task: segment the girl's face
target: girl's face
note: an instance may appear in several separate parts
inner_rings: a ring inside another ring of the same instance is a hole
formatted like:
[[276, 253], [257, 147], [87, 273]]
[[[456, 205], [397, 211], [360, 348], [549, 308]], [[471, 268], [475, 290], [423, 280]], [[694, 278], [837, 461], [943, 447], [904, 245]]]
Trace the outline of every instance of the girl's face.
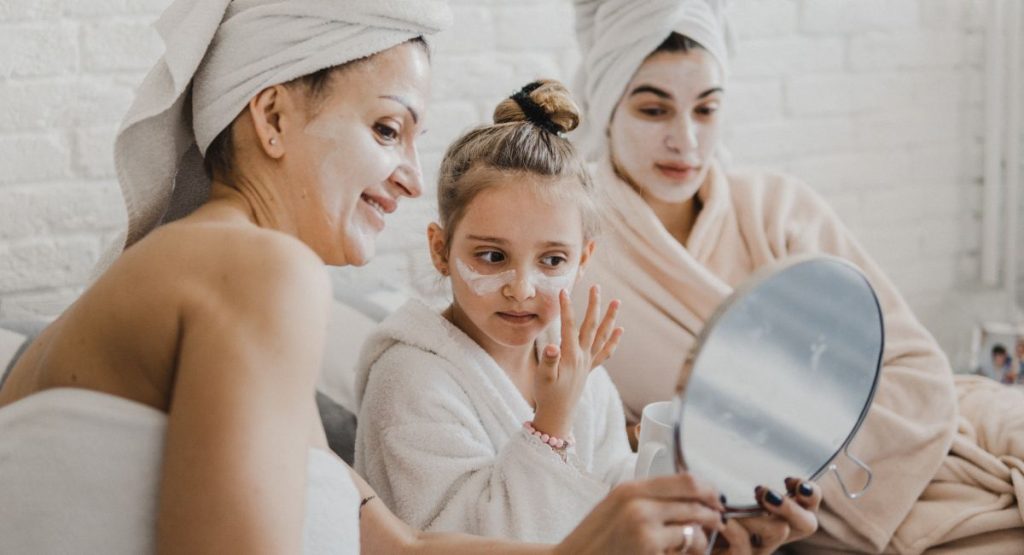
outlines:
[[395, 211], [400, 197], [418, 197], [421, 193], [421, 173], [415, 141], [420, 133], [429, 90], [429, 61], [422, 45], [406, 43], [380, 53], [365, 61], [335, 73], [328, 84], [329, 92], [317, 103], [313, 100], [299, 133], [289, 140], [287, 155], [283, 158], [288, 174], [292, 214], [299, 214], [298, 236], [330, 265], [366, 264], [374, 255], [376, 238], [385, 225], [385, 216]]
[[639, 67], [614, 111], [608, 130], [612, 161], [620, 175], [639, 190], [663, 202], [684, 202], [696, 193], [707, 174], [719, 138], [720, 128], [719, 110], [723, 101], [722, 74], [716, 60], [704, 50], [699, 48], [686, 52], [658, 52], [652, 55]]
[[[531, 345], [536, 338], [559, 314], [558, 294], [562, 288], [570, 292], [593, 249], [593, 241], [584, 242], [581, 211], [567, 200], [541, 198], [535, 186], [522, 181], [556, 178], [523, 175], [510, 177], [478, 194], [466, 209], [452, 236], [449, 252], [445, 257], [443, 233], [436, 224], [431, 227], [431, 245], [435, 263], [442, 272], [450, 274], [454, 300], [454, 310], [462, 313], [471, 325], [463, 330], [488, 351], [493, 347], [513, 347]], [[577, 184], [544, 184], [549, 187], [571, 187]]]

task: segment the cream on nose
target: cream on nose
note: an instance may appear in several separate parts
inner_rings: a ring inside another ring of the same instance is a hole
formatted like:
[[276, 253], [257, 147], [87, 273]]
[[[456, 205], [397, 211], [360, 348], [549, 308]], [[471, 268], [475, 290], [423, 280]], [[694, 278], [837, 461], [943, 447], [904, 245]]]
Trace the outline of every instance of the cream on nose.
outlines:
[[532, 282], [530, 272], [525, 272], [517, 269], [514, 277], [508, 285], [510, 296], [518, 300], [523, 300], [531, 298], [535, 295], [536, 290]]

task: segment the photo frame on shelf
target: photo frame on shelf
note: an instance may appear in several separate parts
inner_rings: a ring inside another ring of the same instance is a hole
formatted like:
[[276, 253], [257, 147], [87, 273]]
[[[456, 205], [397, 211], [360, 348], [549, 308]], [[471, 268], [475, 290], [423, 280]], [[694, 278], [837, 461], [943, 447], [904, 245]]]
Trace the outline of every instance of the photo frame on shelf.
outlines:
[[972, 341], [971, 371], [976, 374], [986, 376], [1008, 385], [1017, 384], [1024, 384], [1024, 324], [1016, 324], [1005, 322], [984, 322], [976, 325], [973, 330]]

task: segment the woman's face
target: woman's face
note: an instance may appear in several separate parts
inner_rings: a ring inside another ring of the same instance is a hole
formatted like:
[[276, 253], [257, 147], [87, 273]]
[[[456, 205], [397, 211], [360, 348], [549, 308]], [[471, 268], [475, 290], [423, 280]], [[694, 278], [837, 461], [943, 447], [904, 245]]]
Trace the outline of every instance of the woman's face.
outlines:
[[332, 74], [325, 94], [318, 100], [309, 100], [306, 110], [308, 117], [297, 136], [290, 137], [285, 162], [293, 214], [298, 214], [298, 236], [330, 265], [364, 265], [374, 256], [376, 236], [385, 228], [385, 217], [395, 211], [400, 197], [417, 197], [422, 193], [421, 172], [415, 142], [421, 131], [429, 89], [429, 60], [422, 44], [406, 43], [380, 53], [367, 60]]
[[[511, 347], [529, 345], [559, 314], [558, 294], [562, 288], [570, 292], [593, 247], [591, 242], [584, 243], [581, 211], [566, 200], [542, 198], [534, 187], [521, 182], [530, 179], [553, 179], [539, 176], [511, 177], [509, 183], [492, 186], [476, 196], [455, 228], [446, 260], [456, 307], [471, 323], [471, 329], [463, 330], [486, 349], [493, 346]], [[436, 253], [443, 250], [444, 244], [437, 241], [439, 228], [433, 228], [431, 242]], [[571, 187], [575, 184], [548, 184], [547, 187]], [[445, 257], [435, 255], [435, 261]]]
[[620, 175], [643, 193], [664, 202], [684, 202], [696, 193], [707, 174], [719, 138], [720, 126], [719, 110], [723, 101], [722, 74], [718, 64], [708, 52], [699, 48], [684, 52], [658, 52], [650, 56], [638, 69], [628, 85], [614, 112], [608, 128], [612, 161]]

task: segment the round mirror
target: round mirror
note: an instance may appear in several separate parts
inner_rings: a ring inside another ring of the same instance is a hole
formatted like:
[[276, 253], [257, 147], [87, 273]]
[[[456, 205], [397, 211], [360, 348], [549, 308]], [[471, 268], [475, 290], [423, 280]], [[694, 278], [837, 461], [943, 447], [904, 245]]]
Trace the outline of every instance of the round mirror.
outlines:
[[735, 291], [718, 309], [705, 326], [684, 369], [676, 401], [675, 454], [677, 469], [687, 469], [715, 486], [727, 497], [730, 513], [758, 511], [753, 489], [759, 484], [785, 491], [785, 477], [818, 478], [829, 468], [829, 463], [849, 444], [869, 408], [879, 374], [883, 345], [883, 322], [878, 300], [866, 278], [853, 264], [830, 256], [791, 261], [756, 275]]

